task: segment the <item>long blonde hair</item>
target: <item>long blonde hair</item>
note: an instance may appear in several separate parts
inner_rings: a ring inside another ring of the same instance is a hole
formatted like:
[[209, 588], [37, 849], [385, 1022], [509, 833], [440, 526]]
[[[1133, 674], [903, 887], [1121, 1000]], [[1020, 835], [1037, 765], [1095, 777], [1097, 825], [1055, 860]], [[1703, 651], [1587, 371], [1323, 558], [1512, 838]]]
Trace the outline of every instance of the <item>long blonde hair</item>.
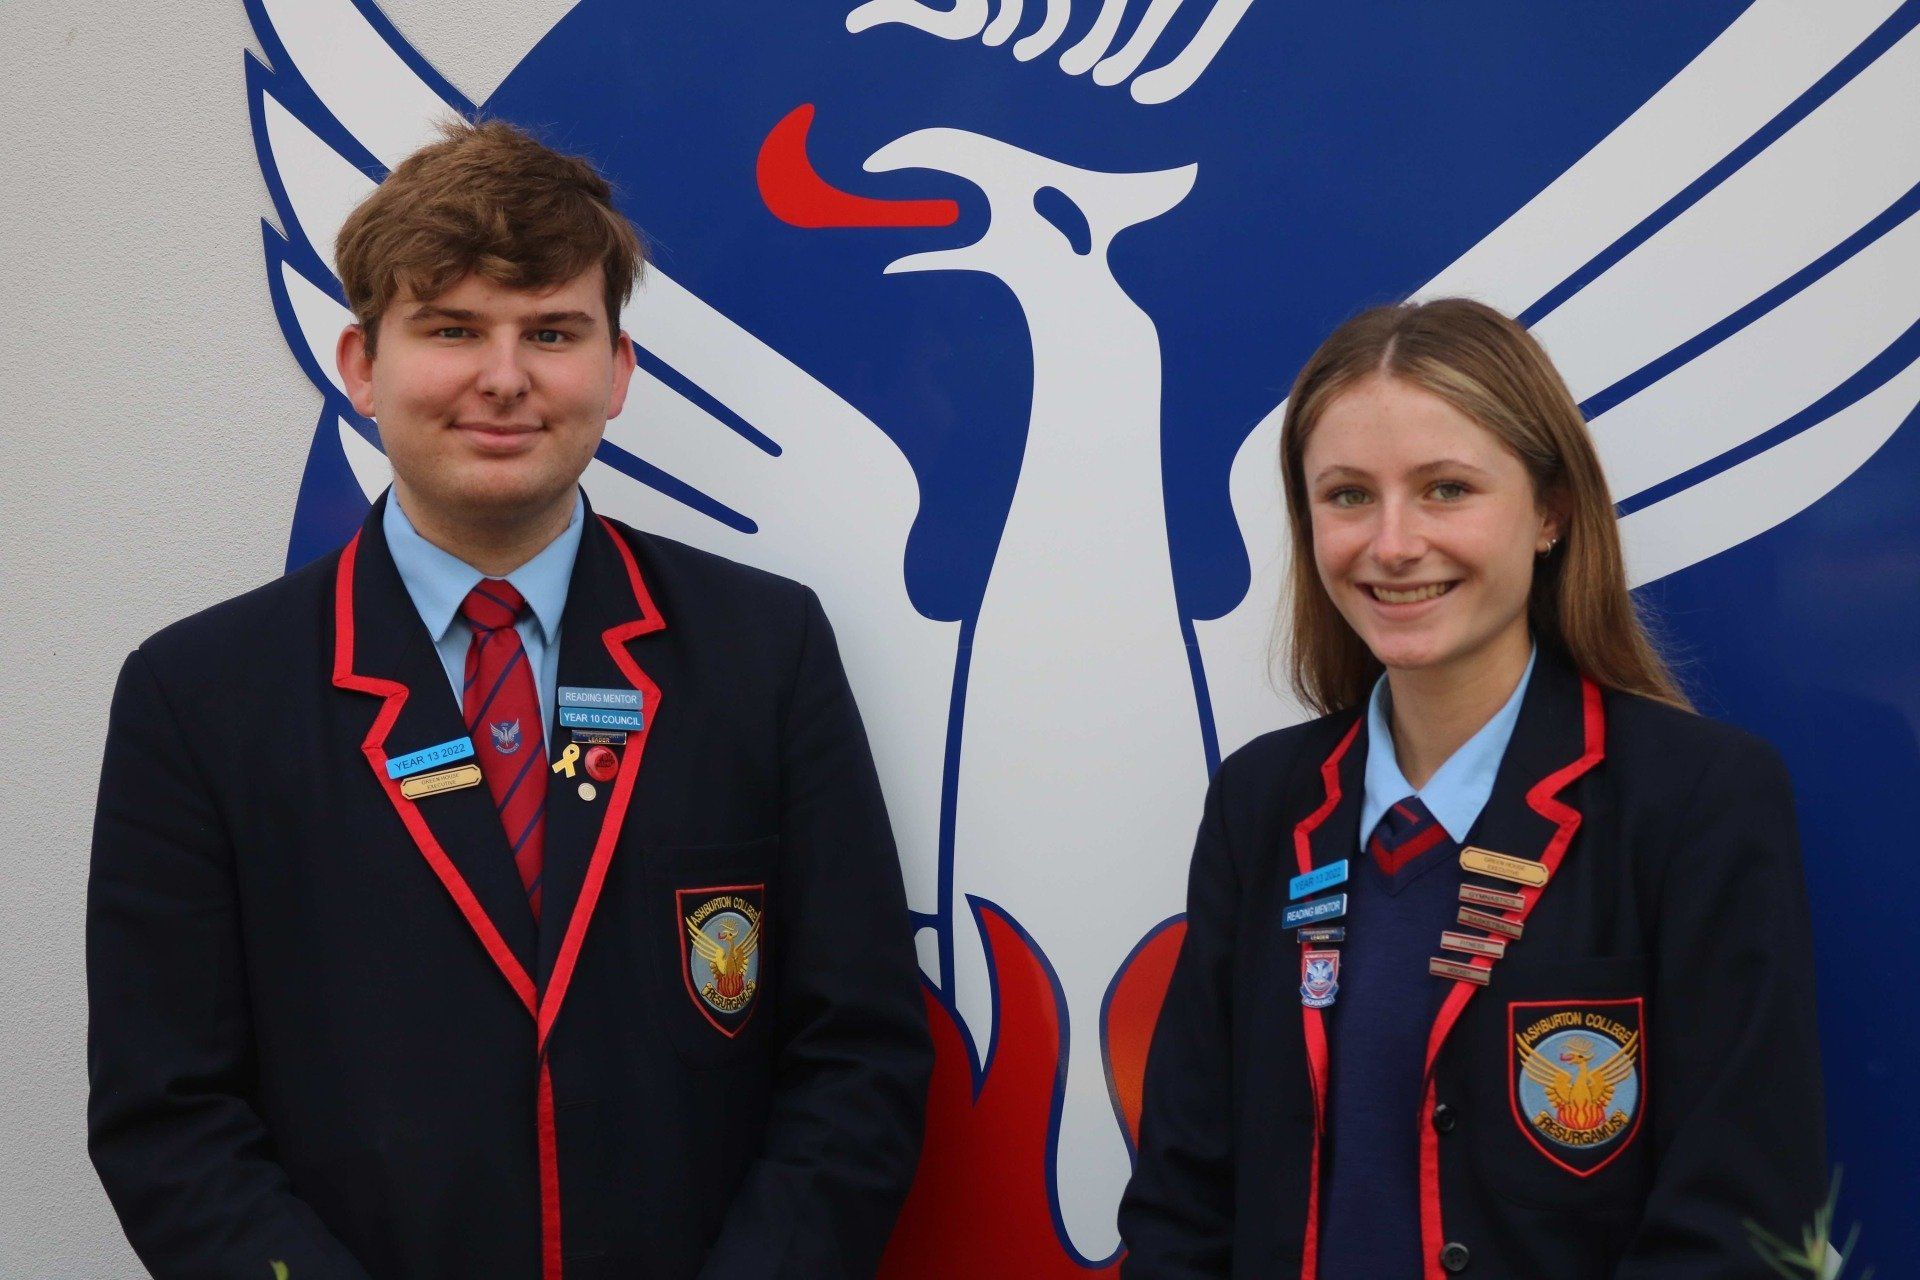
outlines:
[[1316, 572], [1303, 464], [1307, 440], [1332, 399], [1366, 378], [1383, 373], [1434, 394], [1500, 439], [1524, 463], [1539, 498], [1556, 497], [1567, 518], [1560, 542], [1535, 567], [1528, 612], [1535, 637], [1567, 654], [1577, 669], [1600, 684], [1685, 708], [1690, 706], [1645, 630], [1626, 585], [1617, 521], [1597, 454], [1577, 404], [1543, 350], [1525, 328], [1489, 306], [1463, 297], [1372, 308], [1343, 323], [1310, 358], [1293, 385], [1283, 420], [1280, 452], [1292, 548], [1289, 676], [1303, 702], [1323, 713], [1357, 705], [1383, 668], [1331, 602]]

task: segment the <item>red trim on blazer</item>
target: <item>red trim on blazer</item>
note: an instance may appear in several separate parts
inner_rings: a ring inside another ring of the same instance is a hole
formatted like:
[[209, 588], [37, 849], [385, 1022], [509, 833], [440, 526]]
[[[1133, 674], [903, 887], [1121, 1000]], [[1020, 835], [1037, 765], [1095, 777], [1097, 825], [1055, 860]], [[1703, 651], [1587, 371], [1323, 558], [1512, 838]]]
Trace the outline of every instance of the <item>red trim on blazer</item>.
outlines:
[[556, 1112], [550, 1065], [542, 1054], [538, 1074], [537, 1111], [538, 1153], [542, 1216], [542, 1280], [562, 1280], [563, 1267], [561, 1205], [558, 1166]]
[[[1421, 1230], [1425, 1280], [1446, 1280], [1438, 1257], [1445, 1243], [1440, 1187], [1439, 1135], [1429, 1120], [1438, 1096], [1432, 1068], [1466, 1005], [1480, 987], [1466, 980], [1456, 980], [1434, 1020], [1426, 1057], [1426, 1084], [1419, 1121]], [[1605, 721], [1602, 694], [1597, 684], [1583, 675], [1581, 679], [1583, 714], [1583, 755], [1540, 780], [1525, 794], [1528, 807], [1558, 826], [1539, 859], [1548, 871], [1548, 886], [1582, 821], [1582, 813], [1559, 800], [1558, 793], [1598, 764], [1605, 754]], [[1520, 888], [1524, 903], [1519, 910], [1500, 913], [1513, 922], [1524, 922], [1545, 890], [1544, 886]], [[1482, 969], [1492, 968], [1491, 958], [1473, 956], [1465, 962]]]
[[[1302, 1005], [1303, 1025], [1314, 1104], [1315, 1140], [1311, 1159], [1307, 1219], [1303, 1242], [1300, 1280], [1314, 1280], [1317, 1270], [1318, 1224], [1322, 1154], [1324, 1142], [1328, 1060], [1328, 1048], [1322, 1010]], [[1312, 870], [1311, 836], [1339, 806], [1342, 796], [1339, 766], [1358, 733], [1361, 722], [1358, 718], [1319, 767], [1325, 795], [1321, 804], [1294, 827], [1294, 844], [1298, 871], [1303, 874]]]
[[658, 713], [659, 689], [623, 648], [628, 641], [666, 626], [642, 579], [632, 551], [609, 521], [601, 517], [603, 528], [620, 555], [641, 617], [604, 630], [603, 640], [618, 667], [643, 694], [643, 704], [651, 709], [642, 730], [631, 736], [550, 981], [537, 997], [533, 980], [505, 942], [411, 800], [401, 795], [398, 782], [387, 775], [384, 743], [410, 693], [400, 682], [356, 674], [352, 669], [355, 633], [353, 592], [359, 533], [344, 548], [336, 573], [334, 685], [384, 698], [385, 702], [362, 744], [362, 750], [412, 839], [536, 1024], [538, 1068], [536, 1121], [541, 1206], [542, 1280], [562, 1280], [563, 1261], [555, 1105], [548, 1054], [552, 1029], [563, 1002], [634, 787], [641, 759]]

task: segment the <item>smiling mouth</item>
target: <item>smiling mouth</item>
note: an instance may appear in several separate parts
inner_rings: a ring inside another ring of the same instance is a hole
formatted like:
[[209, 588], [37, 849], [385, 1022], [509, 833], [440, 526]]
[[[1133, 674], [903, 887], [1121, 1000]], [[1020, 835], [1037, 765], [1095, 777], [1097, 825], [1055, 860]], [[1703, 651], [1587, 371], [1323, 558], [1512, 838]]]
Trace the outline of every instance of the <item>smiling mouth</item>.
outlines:
[[503, 437], [529, 435], [539, 431], [538, 425], [511, 424], [499, 424], [480, 422], [455, 422], [454, 427], [459, 430], [492, 436]]
[[1436, 598], [1452, 590], [1456, 583], [1450, 581], [1400, 589], [1390, 588], [1375, 584], [1365, 584], [1364, 588], [1375, 600], [1388, 604], [1412, 604]]

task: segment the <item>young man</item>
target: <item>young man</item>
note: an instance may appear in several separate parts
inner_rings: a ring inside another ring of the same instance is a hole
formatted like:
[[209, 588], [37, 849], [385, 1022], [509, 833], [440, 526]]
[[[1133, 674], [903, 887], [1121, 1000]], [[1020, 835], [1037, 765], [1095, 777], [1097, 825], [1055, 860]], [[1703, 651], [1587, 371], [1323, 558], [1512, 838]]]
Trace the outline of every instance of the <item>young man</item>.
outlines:
[[576, 486], [635, 368], [618, 316], [640, 262], [639, 245], [592, 168], [494, 123], [456, 129], [402, 164], [342, 228], [337, 256], [354, 315], [337, 357], [357, 410], [376, 420], [396, 479], [347, 548], [288, 577], [165, 629], [127, 659], [113, 703], [96, 826], [88, 914], [92, 1155], [133, 1246], [160, 1280], [268, 1280], [281, 1262], [293, 1280], [576, 1280], [749, 1276], [822, 1280], [872, 1275], [915, 1167], [930, 1054], [900, 875], [868, 748], [824, 615], [807, 589], [595, 516]]

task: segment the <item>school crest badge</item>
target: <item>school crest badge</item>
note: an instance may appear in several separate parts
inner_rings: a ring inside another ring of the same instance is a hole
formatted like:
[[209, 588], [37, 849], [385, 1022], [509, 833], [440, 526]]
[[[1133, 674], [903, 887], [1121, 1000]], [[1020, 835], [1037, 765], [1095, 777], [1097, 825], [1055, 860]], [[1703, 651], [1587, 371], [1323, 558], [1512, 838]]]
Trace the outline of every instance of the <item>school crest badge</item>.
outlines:
[[493, 722], [489, 726], [493, 744], [498, 753], [502, 755], [511, 755], [517, 752], [521, 744], [521, 727], [519, 719], [508, 721]]
[[677, 892], [678, 910], [686, 935], [683, 951], [683, 972], [688, 992], [701, 1012], [714, 1027], [729, 1037], [737, 1035], [752, 1015], [759, 990], [764, 917], [764, 884], [684, 890]]
[[1637, 1135], [1646, 1105], [1644, 999], [1637, 998], [1599, 1001], [1517, 1002], [1509, 1005], [1510, 1091], [1515, 1118], [1529, 1141], [1554, 1164], [1581, 1177], [1591, 1176], [1619, 1156]]
[[1313, 1008], [1325, 1008], [1334, 1004], [1338, 991], [1339, 952], [1333, 949], [1317, 950], [1308, 949], [1302, 952], [1302, 981], [1300, 991], [1303, 1005]]

